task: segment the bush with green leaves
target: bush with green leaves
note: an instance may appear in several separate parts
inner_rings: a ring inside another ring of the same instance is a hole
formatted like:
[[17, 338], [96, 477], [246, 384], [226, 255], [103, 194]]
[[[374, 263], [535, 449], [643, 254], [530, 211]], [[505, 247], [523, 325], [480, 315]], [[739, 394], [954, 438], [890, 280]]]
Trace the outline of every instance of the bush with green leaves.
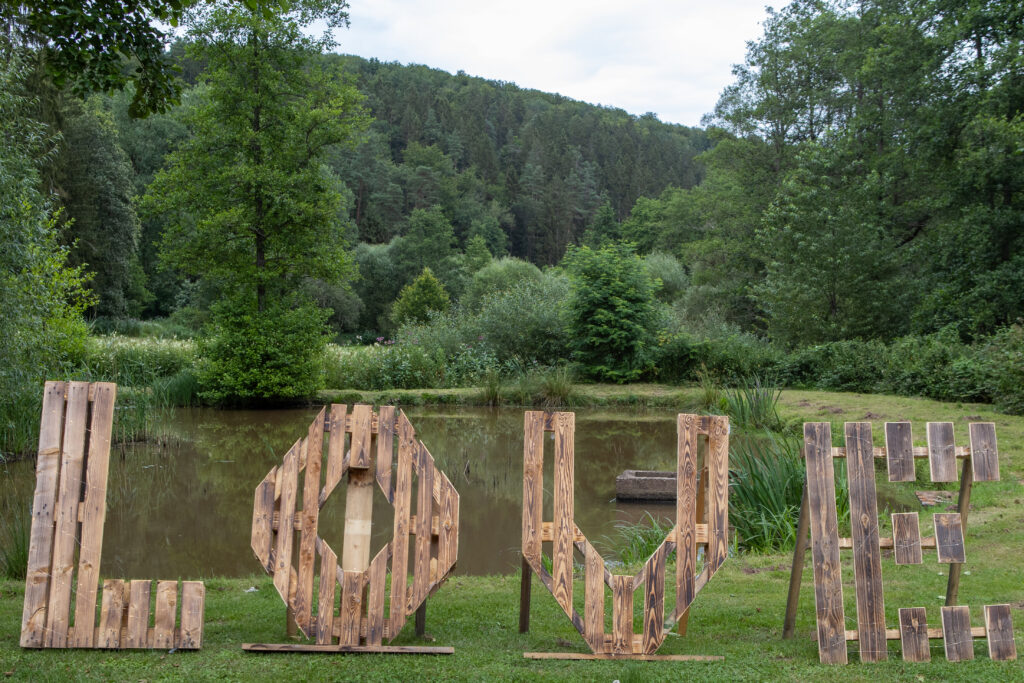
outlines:
[[252, 302], [238, 303], [228, 300], [214, 306], [214, 320], [199, 344], [200, 361], [197, 368], [196, 378], [201, 388], [200, 395], [205, 401], [216, 404], [249, 404], [290, 402], [313, 397], [324, 385], [323, 359], [326, 343], [325, 324], [327, 313], [309, 302], [299, 301], [290, 305], [276, 303], [259, 312]]
[[980, 354], [987, 378], [987, 383], [993, 400], [1000, 409], [1012, 414], [1024, 414], [1024, 327], [1019, 323], [1003, 329], [996, 333], [982, 346]]
[[425, 267], [419, 276], [411, 283], [402, 289], [392, 307], [392, 318], [396, 325], [400, 325], [406, 322], [423, 322], [427, 320], [432, 312], [443, 312], [447, 310], [450, 302], [448, 294], [441, 282], [436, 278], [429, 267]]
[[538, 280], [524, 280], [506, 290], [492, 293], [483, 298], [475, 325], [480, 340], [488, 344], [498, 359], [504, 362], [514, 361], [521, 364], [536, 363], [551, 365], [568, 359], [572, 340], [565, 313], [565, 305], [569, 295], [569, 282], [565, 276], [555, 272], [547, 272]]
[[505, 257], [493, 260], [474, 273], [460, 301], [461, 305], [473, 310], [477, 310], [485, 297], [509, 290], [525, 282], [536, 282], [542, 279], [543, 275], [540, 269], [532, 263], [513, 257]]
[[329, 346], [326, 363], [327, 387], [331, 389], [380, 390], [442, 387], [444, 380], [444, 355], [437, 352], [429, 352], [423, 347], [412, 344], [396, 344], [387, 339], [387, 342], [361, 347], [345, 347]]
[[660, 285], [656, 292], [656, 297], [663, 302], [671, 303], [676, 301], [682, 297], [689, 285], [689, 278], [684, 267], [674, 255], [656, 251], [644, 257], [644, 264], [651, 279], [659, 281]]
[[609, 243], [597, 249], [570, 246], [563, 261], [572, 283], [567, 313], [574, 346], [573, 357], [585, 374], [595, 379], [621, 383], [638, 379], [651, 365], [652, 330], [654, 321], [654, 287], [641, 260], [628, 245]]

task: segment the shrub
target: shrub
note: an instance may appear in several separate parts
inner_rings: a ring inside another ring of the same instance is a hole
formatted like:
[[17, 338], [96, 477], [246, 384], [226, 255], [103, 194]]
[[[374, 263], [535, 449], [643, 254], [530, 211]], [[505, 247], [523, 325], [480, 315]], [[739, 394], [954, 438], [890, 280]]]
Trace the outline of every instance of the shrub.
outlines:
[[443, 386], [445, 370], [442, 353], [429, 353], [419, 345], [387, 343], [366, 347], [331, 347], [331, 351], [327, 356], [327, 368], [328, 386], [333, 389], [377, 390], [422, 388]]
[[202, 399], [219, 404], [240, 404], [262, 402], [285, 402], [312, 397], [323, 385], [323, 360], [326, 343], [325, 328], [326, 312], [309, 303], [300, 303], [292, 307], [277, 303], [264, 311], [238, 310], [230, 300], [217, 305], [214, 312], [214, 321], [199, 346], [201, 359], [196, 374]]
[[644, 264], [649, 276], [653, 280], [657, 280], [661, 283], [656, 292], [656, 297], [663, 302], [671, 303], [679, 299], [685, 292], [690, 283], [684, 267], [673, 255], [662, 252], [654, 252], [644, 257]]
[[157, 379], [170, 377], [192, 368], [197, 361], [196, 345], [191, 341], [167, 339], [125, 337], [117, 334], [106, 336], [91, 336], [86, 342], [83, 368], [93, 381], [111, 381], [123, 386], [145, 387], [150, 385]]
[[759, 552], [768, 552], [792, 547], [795, 541], [795, 528], [799, 511], [805, 474], [798, 440], [766, 432], [763, 438], [740, 440], [734, 440], [731, 451], [730, 461], [733, 468], [731, 473], [729, 514], [731, 525], [735, 527], [740, 547]]
[[392, 318], [396, 325], [400, 325], [407, 321], [418, 322], [425, 322], [432, 312], [443, 312], [447, 310], [449, 305], [449, 296], [443, 285], [434, 275], [430, 268], [425, 267], [421, 273], [413, 282], [402, 289], [392, 307]]
[[694, 367], [704, 367], [711, 376], [724, 383], [741, 383], [751, 376], [775, 374], [780, 360], [780, 353], [766, 341], [750, 333], [733, 331], [723, 336], [708, 338], [694, 345]]
[[537, 282], [544, 276], [538, 267], [526, 261], [512, 257], [505, 257], [492, 261], [473, 274], [472, 278], [460, 302], [464, 306], [472, 310], [476, 310], [485, 297], [508, 290], [525, 282]]
[[475, 321], [474, 328], [502, 362], [517, 360], [524, 363], [554, 364], [569, 357], [571, 337], [566, 321], [564, 309], [569, 293], [569, 283], [565, 277], [548, 271], [540, 280], [522, 282], [505, 291], [485, 295]]
[[1024, 327], [1018, 323], [997, 332], [983, 345], [980, 351], [981, 362], [992, 398], [1000, 409], [1012, 414], [1024, 414]]

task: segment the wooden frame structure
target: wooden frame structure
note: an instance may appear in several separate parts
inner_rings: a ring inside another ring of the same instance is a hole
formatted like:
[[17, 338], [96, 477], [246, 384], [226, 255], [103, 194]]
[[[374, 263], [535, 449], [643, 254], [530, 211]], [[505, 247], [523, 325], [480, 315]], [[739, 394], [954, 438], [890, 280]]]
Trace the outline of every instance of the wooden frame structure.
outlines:
[[[350, 652], [452, 654], [451, 647], [393, 647], [382, 644], [395, 638], [407, 620], [440, 587], [455, 566], [458, 549], [459, 494], [441, 471], [403, 412], [383, 405], [376, 414], [370, 405], [354, 405], [349, 415], [346, 405], [335, 404], [322, 410], [310, 425], [307, 436], [294, 443], [279, 466], [273, 467], [255, 491], [251, 546], [306, 638], [315, 638], [316, 644], [244, 644], [246, 651]], [[341, 559], [318, 534], [319, 511], [347, 473], [344, 545]], [[393, 539], [369, 560], [374, 482], [394, 508]], [[319, 556], [319, 588], [314, 597], [315, 557]], [[413, 556], [412, 584], [407, 580], [409, 556]], [[413, 473], [416, 477], [416, 507], [412, 508]], [[299, 533], [297, 569], [294, 562], [295, 535]], [[304, 472], [299, 510], [299, 474]], [[323, 456], [325, 432], [327, 436], [326, 465]], [[392, 467], [397, 436], [397, 464]], [[392, 580], [388, 591], [387, 575], [390, 570]]]
[[[913, 447], [911, 422], [885, 423], [885, 448], [874, 448], [870, 422], [845, 423], [845, 448], [833, 447], [830, 423], [804, 423], [804, 455], [808, 474], [800, 514], [783, 635], [792, 637], [810, 526], [819, 656], [822, 663], [847, 663], [847, 641], [858, 641], [861, 661], [879, 661], [887, 658], [887, 640], [900, 640], [905, 661], [929, 661], [929, 638], [943, 638], [948, 661], [973, 659], [973, 637], [987, 637], [990, 656], [999, 661], [1016, 659], [1009, 605], [984, 606], [985, 627], [971, 628], [969, 606], [956, 606], [961, 566], [965, 560], [964, 539], [972, 481], [997, 481], [999, 477], [997, 442], [994, 423], [969, 424], [970, 447], [955, 447], [952, 423], [927, 423], [927, 447]], [[892, 514], [893, 538], [879, 538], [875, 477], [875, 458], [885, 458], [889, 481], [915, 482], [914, 458], [928, 458], [931, 481], [957, 481], [956, 458], [964, 459], [957, 513], [934, 514], [935, 535], [922, 538], [917, 512]], [[922, 564], [924, 549], [935, 549], [938, 562], [950, 564], [945, 607], [941, 607], [941, 628], [928, 628], [925, 607], [899, 609], [899, 628], [889, 629], [885, 624], [880, 550], [892, 548], [896, 564]], [[846, 458], [849, 487], [852, 538], [839, 538], [835, 497], [834, 458]], [[849, 631], [845, 625], [840, 556], [840, 550], [853, 549], [858, 628]]]
[[[677, 490], [676, 524], [636, 576], [612, 575], [605, 567], [603, 558], [574, 523], [574, 412], [525, 412], [524, 477], [522, 541], [523, 570], [520, 609], [520, 632], [529, 629], [530, 573], [536, 574], [588, 644], [593, 654], [567, 653], [523, 653], [529, 659], [595, 659], [616, 658], [720, 661], [721, 657], [690, 655], [654, 656], [677, 621], [684, 632], [689, 608], [696, 596], [725, 561], [728, 550], [728, 418], [678, 414], [677, 420]], [[554, 522], [543, 522], [543, 472], [545, 433], [554, 432]], [[582, 554], [585, 568], [585, 613], [581, 616], [573, 606], [573, 579], [574, 549]], [[667, 622], [665, 618], [666, 557], [674, 549], [678, 552], [675, 579], [676, 601]], [[643, 588], [643, 631], [638, 634], [633, 631], [633, 594]], [[612, 591], [612, 633], [605, 632], [605, 587]], [[543, 542], [552, 542], [551, 573], [545, 568], [541, 547]], [[698, 463], [698, 436], [708, 437], [706, 463]], [[697, 547], [705, 548], [703, 568], [697, 573]], [[705, 499], [708, 507], [707, 522], [702, 522]]]
[[[151, 581], [104, 579], [101, 600], [98, 591], [106, 506], [106, 495], [116, 383], [46, 382], [43, 401], [20, 646], [27, 648], [140, 648], [199, 649], [202, 645], [205, 590], [203, 582], [187, 581], [182, 583], [180, 627], [175, 628], [178, 597], [178, 581], [157, 582], [154, 619], [150, 627]], [[95, 609], [100, 601], [99, 625]], [[76, 587], [72, 612], [72, 585]]]

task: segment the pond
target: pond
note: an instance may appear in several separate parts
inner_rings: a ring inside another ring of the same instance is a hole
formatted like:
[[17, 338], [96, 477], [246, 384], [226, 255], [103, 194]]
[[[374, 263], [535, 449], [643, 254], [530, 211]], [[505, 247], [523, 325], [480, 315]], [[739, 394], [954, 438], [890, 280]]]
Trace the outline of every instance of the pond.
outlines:
[[[304, 435], [317, 409], [261, 411], [223, 411], [208, 409], [178, 409], [161, 417], [157, 430], [161, 438], [142, 443], [115, 445], [111, 454], [102, 565], [103, 577], [166, 579], [245, 576], [261, 571], [249, 545], [254, 489], [295, 440]], [[518, 569], [522, 512], [523, 411], [518, 409], [409, 407], [406, 411], [419, 436], [461, 495], [458, 573], [481, 575], [513, 572]], [[576, 522], [592, 542], [604, 552], [614, 544], [617, 523], [643, 521], [646, 511], [667, 521], [674, 517], [674, 504], [622, 504], [614, 499], [615, 478], [624, 469], [675, 469], [675, 412], [613, 412], [606, 410], [577, 410], [575, 464]], [[0, 497], [28, 509], [34, 488], [33, 463], [25, 460], [0, 467]], [[339, 487], [321, 512], [320, 533], [338, 553], [342, 547], [344, 487]], [[382, 494], [375, 497], [373, 553], [391, 537], [392, 512]], [[551, 455], [547, 451], [545, 519], [551, 519]]]

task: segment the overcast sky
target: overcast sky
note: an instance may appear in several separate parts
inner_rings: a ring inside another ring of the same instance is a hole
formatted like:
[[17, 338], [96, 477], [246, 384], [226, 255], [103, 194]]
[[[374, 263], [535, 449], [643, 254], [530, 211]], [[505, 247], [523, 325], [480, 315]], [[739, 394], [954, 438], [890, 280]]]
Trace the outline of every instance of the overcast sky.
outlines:
[[714, 2], [687, 0], [531, 0], [497, 3], [486, 0], [350, 0], [351, 28], [338, 34], [340, 52], [388, 61], [422, 64], [454, 73], [460, 69], [474, 76], [513, 82], [521, 87], [559, 93], [574, 99], [620, 108], [636, 115], [653, 111], [661, 121], [699, 126], [701, 116], [713, 108], [722, 89], [732, 81], [731, 66], [744, 60], [746, 41], [759, 37], [767, 0], [718, 0]]

